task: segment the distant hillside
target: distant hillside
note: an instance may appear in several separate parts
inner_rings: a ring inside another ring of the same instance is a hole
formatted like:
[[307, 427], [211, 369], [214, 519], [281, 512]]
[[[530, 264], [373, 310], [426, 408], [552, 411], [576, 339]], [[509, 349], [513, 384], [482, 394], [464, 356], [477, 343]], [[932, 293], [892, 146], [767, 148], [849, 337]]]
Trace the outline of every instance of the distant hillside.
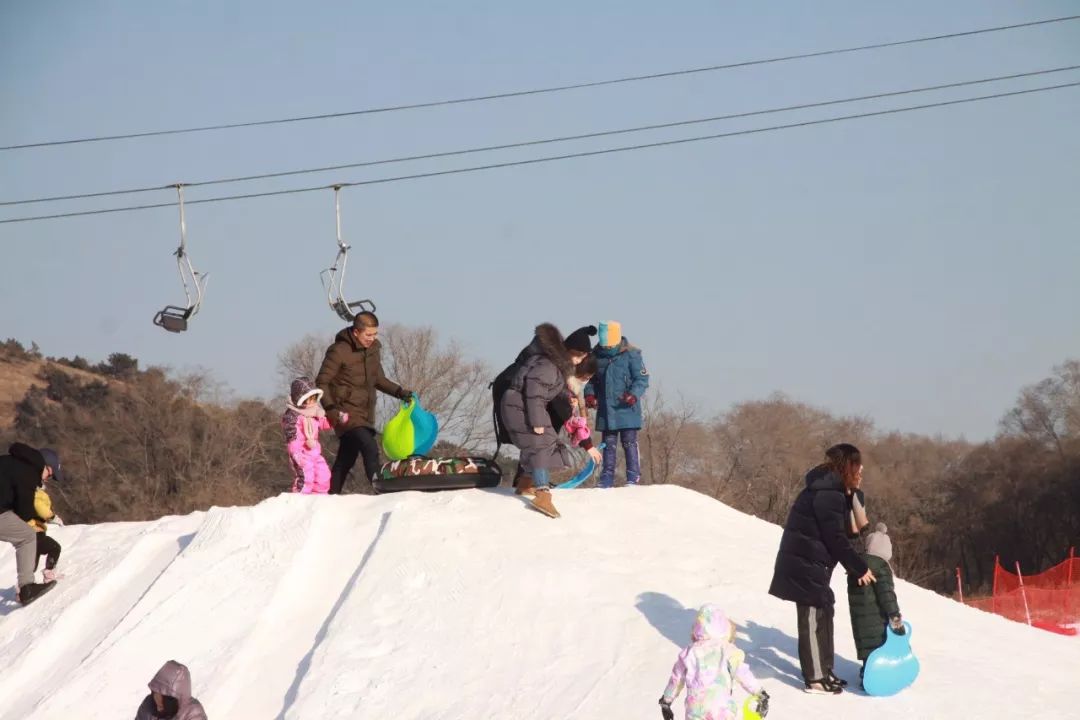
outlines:
[[44, 388], [47, 384], [46, 375], [50, 372], [59, 371], [83, 382], [94, 380], [108, 383], [123, 377], [137, 368], [137, 361], [122, 353], [112, 354], [107, 362], [92, 365], [84, 359], [77, 356], [72, 360], [65, 358], [45, 358], [34, 344], [29, 350], [16, 340], [8, 339], [0, 344], [0, 431], [12, 428], [15, 420], [15, 408], [34, 384]]

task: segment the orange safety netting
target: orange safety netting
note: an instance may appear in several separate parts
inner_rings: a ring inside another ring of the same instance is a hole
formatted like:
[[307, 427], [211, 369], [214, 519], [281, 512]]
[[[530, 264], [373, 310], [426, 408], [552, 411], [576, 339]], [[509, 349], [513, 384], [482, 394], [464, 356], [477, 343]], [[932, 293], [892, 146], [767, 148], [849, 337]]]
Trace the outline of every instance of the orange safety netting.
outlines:
[[1080, 621], [1080, 560], [1072, 552], [1067, 560], [1041, 573], [1021, 576], [1004, 569], [999, 562], [995, 562], [993, 593], [989, 598], [968, 599], [965, 604], [989, 612], [994, 613], [1018, 622], [1027, 623], [1058, 632], [1070, 632]]

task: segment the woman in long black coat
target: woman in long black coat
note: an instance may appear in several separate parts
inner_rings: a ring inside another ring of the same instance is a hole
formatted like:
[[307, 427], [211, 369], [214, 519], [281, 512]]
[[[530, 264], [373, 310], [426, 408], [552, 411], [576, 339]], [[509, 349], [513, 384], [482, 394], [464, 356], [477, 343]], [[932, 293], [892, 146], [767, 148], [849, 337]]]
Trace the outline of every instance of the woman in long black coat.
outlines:
[[862, 585], [874, 582], [874, 577], [851, 543], [848, 537], [850, 498], [861, 481], [862, 461], [859, 449], [847, 443], [833, 446], [826, 453], [826, 461], [811, 470], [805, 477], [806, 487], [795, 500], [785, 525], [769, 593], [779, 598], [796, 603], [798, 618], [799, 654], [806, 692], [840, 694], [844, 683], [834, 675], [833, 622], [835, 598], [830, 586], [831, 574], [838, 563]]

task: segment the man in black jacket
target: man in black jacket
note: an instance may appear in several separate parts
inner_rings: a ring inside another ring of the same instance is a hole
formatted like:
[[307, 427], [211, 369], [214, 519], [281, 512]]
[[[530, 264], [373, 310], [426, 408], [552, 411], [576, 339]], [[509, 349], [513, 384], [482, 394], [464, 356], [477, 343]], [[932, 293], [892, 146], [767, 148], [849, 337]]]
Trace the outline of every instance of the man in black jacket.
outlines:
[[795, 602], [797, 606], [800, 662], [807, 693], [839, 694], [846, 683], [834, 675], [833, 622], [835, 598], [830, 586], [832, 573], [837, 563], [841, 564], [850, 576], [856, 577], [860, 586], [874, 581], [874, 576], [851, 544], [847, 533], [849, 504], [848, 497], [856, 491], [861, 480], [862, 463], [860, 451], [854, 445], [840, 444], [828, 449], [825, 463], [811, 470], [805, 478], [806, 487], [795, 500], [784, 528], [769, 593], [783, 600]]
[[34, 570], [37, 544], [35, 531], [27, 522], [35, 517], [34, 496], [40, 480], [49, 478], [51, 471], [40, 451], [22, 443], [15, 443], [10, 446], [8, 455], [0, 457], [0, 541], [7, 542], [14, 547], [16, 554], [17, 580], [19, 601], [24, 605], [28, 604], [52, 587], [54, 583], [34, 583]]

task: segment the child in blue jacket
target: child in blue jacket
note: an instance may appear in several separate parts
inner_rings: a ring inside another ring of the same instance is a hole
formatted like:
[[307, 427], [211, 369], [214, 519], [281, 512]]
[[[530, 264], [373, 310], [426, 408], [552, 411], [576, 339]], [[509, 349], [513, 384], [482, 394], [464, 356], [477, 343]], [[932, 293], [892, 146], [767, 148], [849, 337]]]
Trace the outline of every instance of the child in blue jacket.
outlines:
[[626, 465], [626, 485], [631, 486], [639, 484], [641, 475], [638, 439], [637, 435], [643, 424], [640, 400], [649, 385], [649, 376], [640, 351], [622, 336], [620, 322], [610, 321], [599, 324], [599, 343], [594, 351], [597, 362], [597, 371], [585, 389], [586, 406], [597, 411], [596, 429], [601, 432], [604, 445], [602, 470], [598, 483], [598, 487], [611, 488], [614, 483], [618, 443], [623, 447]]

